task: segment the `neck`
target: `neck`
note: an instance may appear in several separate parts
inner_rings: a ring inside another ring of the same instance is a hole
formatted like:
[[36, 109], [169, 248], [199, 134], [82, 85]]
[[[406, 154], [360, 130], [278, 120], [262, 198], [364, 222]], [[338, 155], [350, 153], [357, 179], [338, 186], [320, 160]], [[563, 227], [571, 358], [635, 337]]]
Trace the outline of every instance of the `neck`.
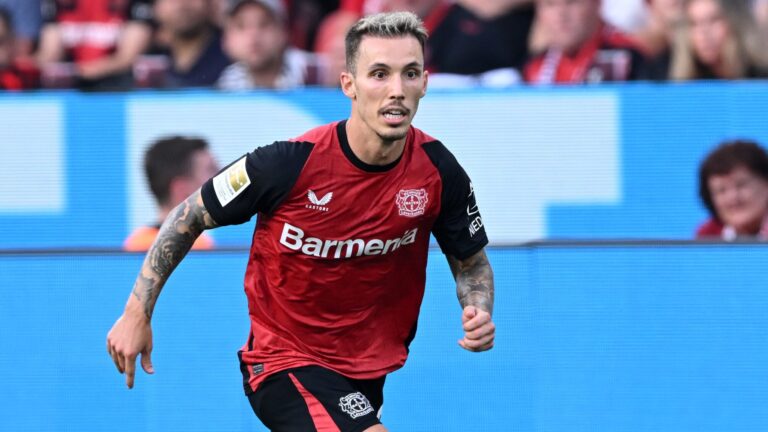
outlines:
[[158, 225], [162, 225], [165, 220], [168, 216], [173, 208], [173, 206], [167, 205], [161, 205], [158, 212], [158, 217], [157, 221]]
[[171, 50], [173, 54], [174, 65], [177, 70], [185, 71], [190, 69], [205, 48], [213, 33], [209, 27], [195, 35], [190, 37], [184, 37], [174, 36], [171, 42]]
[[283, 65], [282, 55], [274, 61], [272, 61], [260, 68], [254, 68], [248, 67], [248, 73], [254, 86], [259, 87], [272, 88], [276, 87], [276, 83], [282, 71]]
[[354, 115], [347, 122], [346, 126], [347, 136], [350, 147], [357, 158], [363, 162], [370, 165], [386, 165], [395, 161], [399, 158], [403, 151], [406, 139], [404, 138], [397, 140], [385, 140], [379, 136], [363, 122]]

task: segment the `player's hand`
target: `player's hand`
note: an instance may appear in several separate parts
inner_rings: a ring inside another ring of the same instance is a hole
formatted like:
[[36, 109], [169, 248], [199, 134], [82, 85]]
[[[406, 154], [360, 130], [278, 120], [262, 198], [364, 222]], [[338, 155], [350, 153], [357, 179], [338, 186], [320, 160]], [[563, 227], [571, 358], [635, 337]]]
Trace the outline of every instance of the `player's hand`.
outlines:
[[464, 338], [458, 341], [459, 345], [468, 351], [477, 352], [485, 351], [493, 348], [495, 336], [495, 325], [492, 321], [491, 316], [488, 312], [473, 306], [468, 306], [464, 308], [462, 315], [462, 322], [464, 333]]
[[152, 331], [149, 319], [141, 312], [131, 312], [127, 307], [125, 312], [114, 324], [107, 337], [107, 351], [112, 358], [118, 371], [125, 374], [128, 388], [132, 388], [134, 384], [136, 358], [141, 355], [140, 363], [146, 373], [153, 374], [154, 370], [151, 362], [152, 340]]

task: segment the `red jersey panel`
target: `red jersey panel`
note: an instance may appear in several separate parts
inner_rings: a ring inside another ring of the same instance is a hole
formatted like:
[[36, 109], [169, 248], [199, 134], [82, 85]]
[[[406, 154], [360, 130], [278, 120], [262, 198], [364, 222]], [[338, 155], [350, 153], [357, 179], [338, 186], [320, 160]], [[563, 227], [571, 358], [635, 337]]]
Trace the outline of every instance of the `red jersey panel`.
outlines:
[[265, 377], [280, 370], [311, 364], [323, 366], [355, 379], [377, 378], [403, 366], [412, 340], [424, 291], [430, 232], [434, 232], [444, 251], [463, 259], [479, 251], [487, 242], [468, 178], [441, 143], [412, 127], [401, 158], [388, 166], [369, 166], [355, 157], [346, 139], [345, 121], [315, 129], [292, 142], [277, 143], [258, 150], [231, 165], [202, 188], [205, 206], [219, 224], [243, 222], [255, 212], [259, 213], [244, 283], [251, 320], [251, 336], [241, 352], [241, 361], [246, 365], [248, 386], [253, 391]]

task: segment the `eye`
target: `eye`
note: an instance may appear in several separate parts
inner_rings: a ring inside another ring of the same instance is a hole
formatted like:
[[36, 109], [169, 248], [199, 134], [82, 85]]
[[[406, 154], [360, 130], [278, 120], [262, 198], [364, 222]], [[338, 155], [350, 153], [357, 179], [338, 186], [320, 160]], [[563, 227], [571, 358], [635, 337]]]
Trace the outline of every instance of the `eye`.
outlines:
[[414, 79], [418, 78], [421, 74], [420, 75], [420, 71], [413, 69], [406, 71], [406, 77], [410, 79]]
[[376, 79], [383, 79], [386, 77], [386, 73], [382, 70], [376, 70], [371, 73], [371, 76]]

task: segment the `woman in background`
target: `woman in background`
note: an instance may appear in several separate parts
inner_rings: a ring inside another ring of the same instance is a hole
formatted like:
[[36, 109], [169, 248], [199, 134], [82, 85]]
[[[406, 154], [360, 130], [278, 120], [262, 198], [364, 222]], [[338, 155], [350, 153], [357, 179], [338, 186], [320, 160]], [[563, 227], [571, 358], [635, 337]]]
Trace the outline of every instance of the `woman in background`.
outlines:
[[711, 217], [697, 229], [696, 238], [711, 238], [716, 237], [728, 240], [733, 240], [740, 237], [768, 239], [768, 154], [756, 142], [744, 140], [725, 141], [709, 154], [701, 164], [699, 172], [699, 188], [700, 196]]
[[752, 16], [750, 2], [746, 0], [686, 0], [685, 5], [685, 17], [684, 24], [674, 44], [670, 60], [669, 79], [680, 81], [703, 79], [733, 79], [756, 78], [768, 76], [768, 54], [765, 49], [766, 39]]

